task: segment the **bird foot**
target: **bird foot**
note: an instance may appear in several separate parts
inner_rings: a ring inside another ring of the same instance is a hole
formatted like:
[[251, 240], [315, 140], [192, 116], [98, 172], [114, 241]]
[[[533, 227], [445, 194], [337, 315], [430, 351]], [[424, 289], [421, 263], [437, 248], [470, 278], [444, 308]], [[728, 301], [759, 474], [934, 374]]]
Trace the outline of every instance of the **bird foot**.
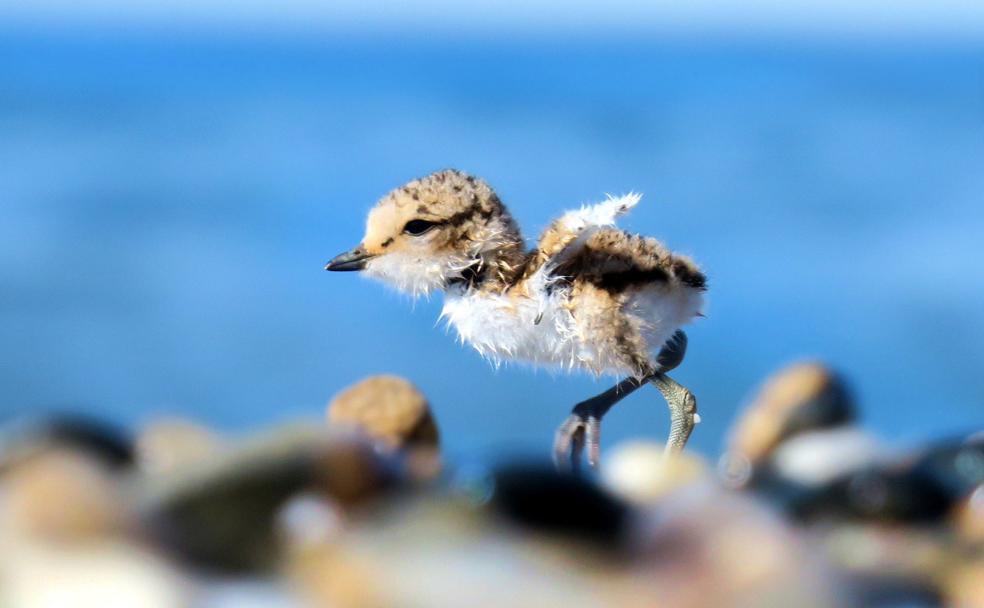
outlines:
[[553, 449], [554, 462], [558, 469], [564, 471], [578, 471], [583, 451], [587, 447], [587, 459], [590, 467], [597, 467], [600, 460], [600, 433], [601, 419], [616, 403], [636, 390], [641, 386], [641, 381], [634, 378], [627, 378], [604, 392], [577, 404], [573, 409], [570, 415], [556, 431]]

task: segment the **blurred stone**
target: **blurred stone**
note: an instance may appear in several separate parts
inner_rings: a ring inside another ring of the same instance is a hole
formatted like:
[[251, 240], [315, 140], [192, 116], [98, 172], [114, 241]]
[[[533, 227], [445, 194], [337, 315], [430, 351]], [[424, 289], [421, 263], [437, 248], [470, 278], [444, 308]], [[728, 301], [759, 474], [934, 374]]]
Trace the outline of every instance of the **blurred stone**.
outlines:
[[412, 448], [403, 454], [402, 462], [404, 473], [409, 480], [420, 483], [425, 483], [437, 481], [443, 471], [443, 464], [440, 452], [436, 447], [421, 447]]
[[193, 604], [194, 608], [319, 608], [303, 604], [290, 587], [281, 578], [207, 577], [197, 577]]
[[144, 541], [126, 490], [124, 476], [95, 451], [60, 445], [32, 453], [9, 465], [0, 483], [0, 604], [14, 608], [38, 608], [50, 606], [179, 608], [190, 605], [192, 587], [187, 578]]
[[812, 521], [846, 520], [906, 523], [927, 523], [940, 522], [952, 508], [955, 498], [938, 478], [921, 470], [887, 466], [883, 467], [868, 467], [840, 477], [827, 484], [805, 490], [791, 500], [790, 510], [798, 519]]
[[601, 479], [603, 484], [614, 493], [635, 504], [645, 504], [654, 502], [678, 489], [700, 482], [710, 482], [709, 471], [705, 461], [688, 451], [677, 455], [666, 455], [664, 446], [649, 442], [639, 442], [620, 443], [601, 464]]
[[451, 493], [434, 489], [381, 505], [319, 547], [313, 546], [292, 556], [289, 572], [313, 604], [349, 607], [406, 605], [427, 606], [542, 606], [561, 605], [571, 608], [614, 605], [639, 608], [656, 605], [659, 590], [624, 570], [631, 508], [586, 478], [558, 473], [551, 463], [514, 462], [462, 481]]
[[892, 522], [903, 524], [940, 524], [950, 517], [955, 508], [984, 481], [984, 445], [959, 439], [938, 442], [909, 455], [902, 455], [858, 467], [831, 480], [804, 488], [790, 502], [790, 510], [796, 517], [806, 520], [864, 520], [883, 523]]
[[921, 474], [932, 477], [938, 481], [954, 499], [958, 500], [968, 495], [984, 482], [984, 438], [969, 437], [935, 442], [918, 452], [907, 465], [908, 468]]
[[859, 428], [846, 427], [819, 431], [804, 432], [788, 439], [776, 447], [767, 462], [760, 465], [761, 477], [773, 475], [786, 480], [811, 487], [827, 483], [843, 475], [889, 458], [886, 449], [877, 441]]
[[504, 517], [511, 523], [536, 532], [562, 535], [580, 542], [596, 542], [608, 550], [620, 550], [631, 511], [629, 506], [608, 491], [582, 476], [559, 472], [551, 463], [515, 463], [495, 468], [491, 475], [491, 494], [486, 502], [497, 515]]
[[770, 606], [827, 607], [851, 605], [853, 597], [838, 579], [832, 566], [808, 544], [801, 534], [752, 497], [707, 484], [698, 484], [674, 493], [647, 510], [645, 517], [637, 517], [632, 537], [637, 555], [630, 568], [654, 589], [658, 589], [656, 605], [677, 608]]
[[379, 449], [387, 453], [401, 453], [404, 459], [404, 472], [409, 478], [419, 481], [435, 480], [443, 469], [439, 449], [439, 433], [427, 401], [423, 394], [407, 380], [394, 376], [381, 375], [368, 378], [339, 393], [327, 407], [327, 418], [332, 428], [358, 433], [368, 438]]
[[820, 608], [849, 605], [850, 596], [842, 590], [824, 561], [786, 524], [748, 498], [715, 488], [713, 484], [685, 484], [686, 492], [673, 492], [662, 502], [639, 512], [584, 478], [557, 473], [553, 466], [521, 463], [497, 468], [489, 476], [487, 491], [479, 479], [472, 482], [477, 489], [448, 495], [435, 491], [389, 504], [343, 529], [329, 541], [292, 556], [288, 572], [314, 605], [350, 606], [461, 606], [670, 607], [675, 608], [773, 606]]
[[725, 484], [734, 488], [749, 489], [803, 521], [828, 516], [834, 519], [844, 517], [911, 517], [917, 509], [933, 510], [928, 501], [939, 494], [934, 491], [923, 501], [913, 500], [909, 490], [917, 486], [935, 489], [931, 480], [899, 474], [890, 470], [897, 458], [872, 437], [854, 425], [856, 414], [850, 393], [838, 376], [820, 364], [803, 363], [793, 365], [777, 373], [767, 382], [739, 420], [732, 434], [728, 449], [719, 462], [720, 475]]
[[54, 448], [34, 455], [21, 461], [6, 472], [0, 486], [0, 525], [4, 535], [19, 534], [49, 541], [75, 541], [83, 539], [97, 539], [120, 533], [132, 526], [133, 520], [118, 479], [104, 464], [90, 453], [66, 448]]
[[133, 463], [133, 449], [131, 439], [118, 428], [98, 420], [75, 414], [46, 414], [21, 417], [5, 423], [0, 431], [0, 470], [18, 460], [48, 449], [66, 448], [86, 453], [112, 468], [124, 468]]
[[952, 522], [958, 536], [963, 542], [974, 547], [984, 554], [984, 483], [982, 483], [957, 505], [952, 516]]
[[779, 371], [767, 381], [744, 411], [731, 435], [728, 452], [753, 466], [764, 459], [784, 441], [800, 433], [845, 426], [853, 422], [856, 416], [853, 399], [841, 378], [820, 363], [798, 363]]
[[833, 525], [813, 528], [813, 537], [817, 546], [839, 570], [854, 591], [858, 602], [864, 606], [938, 605], [940, 596], [939, 582], [949, 564], [952, 550], [947, 538], [939, 529], [929, 526], [913, 527], [865, 522], [842, 522]]
[[[295, 556], [289, 567], [292, 579], [312, 605], [342, 608], [357, 607], [419, 606], [522, 607], [563, 606], [567, 608], [622, 606], [632, 608], [657, 605], [658, 590], [641, 580], [620, 575], [620, 561], [598, 544], [580, 542], [551, 525], [532, 525], [528, 517], [513, 518], [515, 505], [508, 509], [512, 514], [504, 517], [500, 507], [476, 504], [466, 499], [431, 494], [390, 504], [385, 509], [347, 529], [332, 542]], [[518, 494], [529, 497], [526, 486]], [[563, 511], [556, 511], [557, 517], [563, 519]], [[571, 496], [566, 489], [560, 495]]]
[[336, 502], [326, 495], [308, 492], [292, 496], [278, 512], [276, 525], [285, 546], [292, 550], [302, 550], [309, 546], [328, 542], [338, 535], [344, 527], [345, 514]]
[[194, 602], [194, 587], [192, 582], [160, 556], [137, 544], [118, 540], [90, 543], [83, 546], [70, 546], [14, 542], [6, 537], [0, 547], [0, 597], [5, 608], [39, 608], [60, 607], [87, 608], [188, 608], [201, 605]]
[[268, 570], [277, 563], [284, 549], [277, 531], [276, 514], [291, 497], [303, 492], [322, 493], [343, 509], [353, 509], [393, 487], [399, 481], [395, 469], [363, 440], [353, 436], [327, 432], [315, 424], [276, 430], [234, 446], [215, 456], [167, 474], [145, 479], [141, 490], [142, 510], [163, 542], [187, 558], [204, 567], [240, 572]]
[[350, 427], [363, 433], [383, 448], [390, 450], [399, 450], [417, 447], [436, 448], [439, 441], [439, 434], [427, 401], [423, 394], [407, 380], [396, 376], [382, 375], [368, 378], [346, 389], [334, 397], [327, 409], [327, 419], [332, 426]]
[[984, 556], [978, 554], [973, 560], [966, 560], [956, 563], [951, 571], [947, 575], [944, 580], [942, 593], [945, 605], [949, 608], [981, 608], [984, 604]]
[[218, 454], [224, 447], [222, 440], [210, 430], [191, 421], [178, 418], [167, 418], [150, 422], [138, 435], [136, 441], [136, 458], [139, 468], [146, 473], [155, 474], [175, 470], [180, 467], [190, 465]]

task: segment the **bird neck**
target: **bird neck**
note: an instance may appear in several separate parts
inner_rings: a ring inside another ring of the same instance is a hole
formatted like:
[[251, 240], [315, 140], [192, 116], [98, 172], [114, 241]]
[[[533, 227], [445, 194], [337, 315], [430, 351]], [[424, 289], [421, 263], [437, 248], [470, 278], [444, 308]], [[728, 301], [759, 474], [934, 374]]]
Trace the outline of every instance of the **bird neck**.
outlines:
[[466, 291], [478, 290], [496, 292], [505, 291], [516, 283], [522, 275], [529, 258], [520, 237], [516, 235], [507, 239], [502, 239], [491, 245], [486, 245], [474, 257], [474, 263], [464, 269], [459, 277], [450, 281], [449, 287]]

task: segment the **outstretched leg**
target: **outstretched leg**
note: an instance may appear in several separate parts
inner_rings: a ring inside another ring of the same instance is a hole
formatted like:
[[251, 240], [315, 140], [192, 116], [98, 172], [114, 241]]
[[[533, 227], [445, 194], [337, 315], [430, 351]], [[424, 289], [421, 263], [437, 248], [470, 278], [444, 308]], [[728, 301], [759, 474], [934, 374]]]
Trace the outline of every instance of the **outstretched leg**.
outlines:
[[563, 469], [576, 469], [580, 460], [580, 454], [585, 444], [588, 448], [588, 461], [591, 466], [597, 466], [600, 453], [600, 419], [617, 403], [640, 387], [645, 380], [641, 381], [635, 378], [627, 378], [606, 391], [577, 404], [570, 415], [558, 429], [555, 435], [554, 448], [554, 462], [557, 467]]
[[[602, 417], [617, 403], [640, 387], [646, 381], [652, 382], [661, 392], [670, 404], [671, 416], [671, 442], [675, 436], [678, 442], [682, 433], [686, 430], [679, 448], [681, 449], [692, 429], [696, 410], [695, 401], [688, 391], [664, 374], [678, 366], [683, 360], [687, 345], [686, 335], [678, 330], [667, 342], [656, 357], [660, 371], [643, 379], [627, 378], [608, 390], [576, 405], [569, 416], [556, 432], [553, 450], [554, 461], [557, 468], [575, 470], [580, 462], [581, 453], [586, 443], [588, 450], [588, 461], [591, 466], [597, 466], [600, 455], [600, 425]], [[691, 415], [682, 417], [674, 413], [687, 410], [683, 392], [690, 396]], [[671, 452], [669, 442], [666, 450]], [[690, 421], [690, 426], [686, 427], [686, 421]]]

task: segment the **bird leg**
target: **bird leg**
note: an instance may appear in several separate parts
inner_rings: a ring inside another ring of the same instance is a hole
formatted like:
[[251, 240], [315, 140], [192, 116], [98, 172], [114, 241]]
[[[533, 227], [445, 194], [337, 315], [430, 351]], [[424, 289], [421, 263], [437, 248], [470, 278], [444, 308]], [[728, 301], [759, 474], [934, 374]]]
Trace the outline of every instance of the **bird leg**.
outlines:
[[664, 373], [656, 373], [648, 378], [649, 382], [661, 392], [669, 407], [671, 418], [670, 433], [664, 450], [667, 455], [680, 453], [686, 444], [694, 427], [700, 420], [697, 410], [696, 400], [691, 392]]
[[688, 343], [688, 339], [685, 333], [681, 330], [677, 330], [667, 341], [663, 346], [657, 356], [656, 360], [657, 368], [656, 372], [661, 373], [666, 373], [673, 370], [681, 364], [685, 356]]
[[558, 429], [555, 435], [554, 448], [554, 463], [560, 469], [576, 470], [579, 464], [581, 453], [586, 443], [588, 450], [588, 461], [591, 466], [597, 466], [600, 454], [600, 419], [617, 403], [640, 387], [645, 380], [641, 381], [631, 377], [625, 379], [606, 391], [577, 404], [570, 415]]
[[682, 451], [696, 423], [700, 422], [695, 398], [690, 391], [665, 374], [676, 368], [682, 362], [685, 355], [688, 341], [684, 332], [678, 329], [662, 348], [657, 357], [658, 371], [646, 379], [661, 392], [669, 407], [671, 418], [670, 432], [665, 449], [666, 454], [675, 454]]
[[596, 466], [600, 458], [600, 425], [602, 417], [617, 403], [640, 387], [644, 382], [650, 382], [659, 390], [668, 404], [671, 416], [671, 428], [666, 447], [666, 453], [678, 453], [682, 450], [699, 418], [696, 412], [696, 401], [691, 392], [664, 373], [676, 368], [683, 360], [687, 346], [687, 338], [684, 332], [677, 330], [660, 351], [656, 360], [659, 371], [646, 375], [641, 381], [633, 377], [625, 379], [606, 391], [576, 405], [570, 415], [558, 429], [555, 435], [553, 454], [555, 464], [559, 469], [576, 470], [580, 463], [581, 454], [586, 444], [588, 449], [588, 461], [591, 466]]

